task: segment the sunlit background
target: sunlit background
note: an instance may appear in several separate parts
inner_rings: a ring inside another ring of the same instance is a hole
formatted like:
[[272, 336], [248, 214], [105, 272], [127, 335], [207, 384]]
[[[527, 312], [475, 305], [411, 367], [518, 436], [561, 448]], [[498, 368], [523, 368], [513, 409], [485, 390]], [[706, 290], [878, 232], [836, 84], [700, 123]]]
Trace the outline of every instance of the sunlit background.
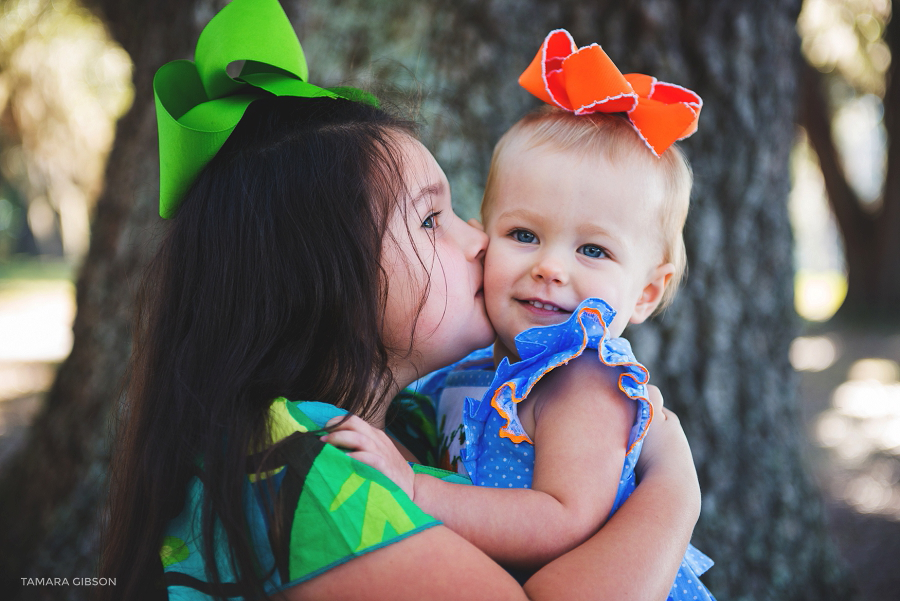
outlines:
[[57, 363], [67, 356], [72, 344], [71, 326], [75, 311], [73, 276], [89, 245], [89, 215], [103, 184], [104, 165], [113, 140], [116, 120], [131, 104], [131, 64], [127, 53], [111, 42], [105, 26], [73, 0], [5, 0], [0, 3], [0, 461], [9, 455], [20, 441], [31, 416], [40, 407], [41, 393], [51, 385]]
[[[897, 522], [900, 518], [900, 331], [856, 332], [849, 328], [829, 327], [827, 321], [840, 306], [847, 288], [841, 240], [826, 199], [822, 175], [805, 135], [801, 130], [792, 159], [794, 184], [790, 199], [790, 212], [796, 240], [796, 309], [807, 321], [810, 334], [794, 340], [790, 354], [792, 365], [803, 374], [804, 412], [811, 442], [820, 449], [820, 480], [829, 495], [862, 513], [878, 514]], [[890, 17], [890, 0], [806, 0], [797, 26], [803, 41], [803, 52], [811, 64], [828, 75], [829, 93], [834, 112], [832, 127], [847, 180], [865, 206], [873, 208], [880, 202], [886, 166], [886, 141], [882, 102], [885, 86], [885, 73], [892, 58], [883, 38], [884, 24]]]
[[[102, 186], [104, 164], [112, 142], [116, 120], [131, 103], [131, 64], [126, 53], [110, 41], [102, 24], [73, 0], [6, 0], [0, 3], [0, 464], [16, 447], [53, 377], [56, 365], [68, 354], [72, 343], [71, 325], [75, 311], [73, 279], [89, 242], [89, 215]], [[792, 158], [794, 185], [789, 202], [796, 243], [796, 310], [806, 323], [804, 334], [791, 345], [790, 360], [801, 375], [801, 397], [810, 461], [826, 497], [856, 513], [900, 523], [900, 331], [871, 332], [829, 322], [847, 293], [842, 241], [827, 203], [821, 171], [804, 132], [800, 128]], [[886, 159], [882, 99], [891, 55], [882, 35], [891, 11], [890, 0], [806, 0], [798, 24], [806, 59], [826, 76], [834, 114], [832, 126], [848, 180], [860, 198], [871, 207], [880, 202]]]

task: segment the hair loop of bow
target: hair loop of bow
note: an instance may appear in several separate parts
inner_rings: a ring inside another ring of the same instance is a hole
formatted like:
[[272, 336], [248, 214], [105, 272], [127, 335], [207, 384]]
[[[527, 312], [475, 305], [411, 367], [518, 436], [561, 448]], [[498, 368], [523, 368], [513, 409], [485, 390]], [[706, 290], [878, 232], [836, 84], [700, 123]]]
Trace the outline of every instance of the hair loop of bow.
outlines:
[[703, 99], [694, 92], [680, 86], [659, 81], [651, 76], [635, 73], [623, 75], [598, 44], [578, 48], [569, 32], [559, 28], [548, 34], [533, 61], [519, 78], [520, 85], [542, 101], [579, 115], [597, 112], [614, 113], [625, 112], [638, 134], [656, 156], [661, 156], [672, 144], [693, 134], [696, 130]]
[[[308, 67], [300, 44], [287, 16], [277, 0], [233, 0], [211, 19], [202, 32], [196, 45], [194, 62], [183, 60], [172, 61], [159, 68], [153, 80], [159, 138], [160, 168], [160, 215], [166, 219], [175, 215], [183, 197], [203, 168], [215, 156], [237, 125], [247, 108], [254, 100], [273, 95], [277, 96], [342, 98], [378, 105], [373, 95], [353, 88], [322, 88], [308, 83]], [[233, 79], [225, 69], [235, 61], [244, 61], [239, 76]]]

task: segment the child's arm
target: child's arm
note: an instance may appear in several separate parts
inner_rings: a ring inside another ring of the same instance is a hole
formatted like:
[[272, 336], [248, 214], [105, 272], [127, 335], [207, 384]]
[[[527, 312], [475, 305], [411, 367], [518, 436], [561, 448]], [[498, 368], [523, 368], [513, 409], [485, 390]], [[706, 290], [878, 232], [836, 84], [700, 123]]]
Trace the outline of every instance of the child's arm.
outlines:
[[532, 407], [522, 407], [526, 421], [530, 409], [534, 417], [535, 462], [532, 489], [499, 489], [453, 486], [441, 481], [417, 476], [415, 493], [417, 503], [502, 564], [524, 569], [536, 569], [588, 539], [606, 521], [615, 499], [624, 460], [628, 436], [634, 417], [634, 404], [617, 389], [618, 371], [602, 367], [595, 356], [584, 355], [546, 375], [523, 403], [533, 403]]
[[[664, 420], [661, 405], [654, 401], [654, 422], [646, 437], [638, 469], [641, 481], [636, 490], [601, 530], [580, 546], [546, 565], [524, 584], [528, 599], [666, 599], [699, 513], [699, 489], [688, 445], [677, 419], [667, 411], [668, 420]], [[476, 561], [477, 550], [446, 529], [437, 527], [356, 559], [287, 591], [287, 598], [333, 599], [342, 594], [368, 599], [431, 598], [503, 599], [518, 598], [508, 592], [512, 581], [499, 572], [487, 573], [491, 565]], [[355, 441], [352, 447], [365, 446], [367, 450], [353, 453], [398, 481], [408, 474], [407, 486], [412, 487], [412, 474], [405, 462], [391, 464], [398, 472], [382, 469], [390, 465], [384, 458], [397, 454], [387, 436], [356, 418], [351, 418], [351, 428], [343, 431], [341, 438]]]
[[[411, 470], [398, 465], [395, 479], [422, 509], [433, 515], [502, 564], [527, 569], [540, 567], [586, 540], [606, 521], [614, 501], [623, 464], [628, 436], [634, 417], [634, 405], [617, 388], [618, 371], [599, 367], [596, 356], [581, 356], [565, 367], [549, 373], [534, 389], [526, 402], [533, 402], [535, 461], [532, 489], [512, 488], [503, 489], [457, 485], [420, 474], [414, 477], [414, 490], [409, 490]], [[335, 433], [324, 440], [365, 453], [364, 445]], [[394, 478], [385, 461], [377, 462], [370, 456], [351, 454]]]
[[[597, 534], [583, 544], [542, 568], [523, 586], [529, 596], [535, 598], [557, 591], [560, 582], [574, 583], [567, 593], [571, 599], [597, 598], [597, 582], [602, 582], [605, 599], [665, 599], [674, 581], [700, 512], [700, 491], [689, 445], [677, 417], [667, 410], [663, 410], [661, 397], [655, 387], [650, 387], [650, 398], [654, 406], [654, 419], [645, 439], [637, 467], [640, 483], [632, 494]], [[591, 574], [593, 581], [584, 580], [584, 574]]]

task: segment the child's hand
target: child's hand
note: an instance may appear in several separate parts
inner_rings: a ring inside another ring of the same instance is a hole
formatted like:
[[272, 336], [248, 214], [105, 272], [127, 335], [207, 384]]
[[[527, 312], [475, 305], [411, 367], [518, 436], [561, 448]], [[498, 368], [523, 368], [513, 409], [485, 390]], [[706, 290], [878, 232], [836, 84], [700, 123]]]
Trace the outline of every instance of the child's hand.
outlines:
[[683, 451], [686, 446], [688, 454], [690, 454], [689, 448], [678, 418], [674, 413], [664, 407], [664, 400], [658, 387], [648, 384], [648, 398], [652, 406], [653, 417], [643, 445], [637, 468], [639, 472], [644, 472], [655, 464], [665, 462], [667, 456], [673, 451]]
[[700, 493], [696, 472], [689, 445], [677, 415], [664, 408], [662, 395], [656, 386], [649, 386], [648, 397], [653, 407], [654, 416], [644, 442], [636, 468], [639, 479], [645, 478], [652, 473], [656, 476], [671, 479], [684, 489], [686, 502], [692, 506], [699, 517]]
[[372, 426], [357, 416], [352, 415], [346, 418], [342, 416], [333, 418], [326, 423], [326, 427], [336, 426], [329, 434], [321, 437], [322, 441], [350, 451], [348, 455], [380, 471], [397, 485], [414, 501], [415, 479], [413, 470], [384, 431]]

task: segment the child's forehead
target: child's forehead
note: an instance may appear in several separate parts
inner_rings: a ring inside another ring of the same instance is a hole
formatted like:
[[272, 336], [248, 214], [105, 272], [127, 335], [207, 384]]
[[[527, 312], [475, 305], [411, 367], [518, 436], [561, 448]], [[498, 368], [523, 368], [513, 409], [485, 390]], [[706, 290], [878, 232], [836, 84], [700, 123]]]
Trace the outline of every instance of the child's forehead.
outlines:
[[557, 190], [558, 195], [546, 195], [547, 201], [562, 200], [559, 196], [566, 193], [593, 194], [619, 193], [626, 202], [649, 208], [648, 203], [657, 204], [662, 201], [665, 188], [665, 177], [663, 172], [650, 162], [630, 157], [626, 154], [613, 155], [584, 148], [565, 148], [549, 143], [538, 144], [516, 143], [506, 148], [495, 165], [498, 183], [503, 186], [524, 188], [526, 192], [534, 189]]
[[559, 157], [567, 162], [587, 167], [605, 165], [637, 171], [655, 177], [660, 171], [652, 156], [645, 156], [646, 149], [626, 146], [593, 144], [586, 142], [578, 144], [566, 143], [562, 141], [519, 135], [505, 144], [500, 154], [499, 167], [514, 165], [525, 159], [546, 160], [552, 157]]
[[483, 215], [487, 223], [505, 217], [503, 221], [528, 216], [538, 217], [543, 224], [586, 231], [593, 226], [610, 230], [610, 223], [623, 234], [635, 228], [645, 237], [652, 235], [659, 218], [659, 209], [664, 203], [665, 186], [659, 172], [639, 162], [571, 149], [556, 148], [551, 144], [530, 145], [517, 143], [507, 148], [499, 162], [495, 163], [494, 188], [486, 197]]

